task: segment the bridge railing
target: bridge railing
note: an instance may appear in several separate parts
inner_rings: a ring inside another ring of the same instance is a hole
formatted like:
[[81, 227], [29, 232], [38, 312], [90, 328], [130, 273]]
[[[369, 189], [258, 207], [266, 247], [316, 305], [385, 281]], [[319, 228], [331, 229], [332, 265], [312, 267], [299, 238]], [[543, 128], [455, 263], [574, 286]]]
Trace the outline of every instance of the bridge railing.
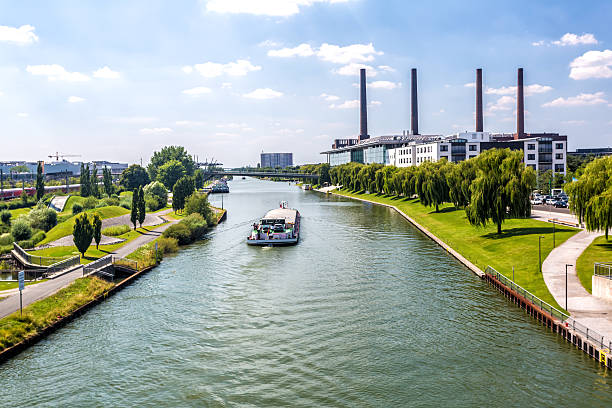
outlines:
[[13, 244], [13, 250], [25, 261], [30, 264], [45, 267], [52, 266], [59, 262], [72, 258], [74, 256], [52, 257], [47, 257], [34, 255], [27, 252], [22, 248], [15, 242]]
[[594, 275], [597, 276], [605, 277], [609, 279], [612, 279], [612, 263], [608, 262], [604, 263], [603, 263], [598, 262], [594, 263]]

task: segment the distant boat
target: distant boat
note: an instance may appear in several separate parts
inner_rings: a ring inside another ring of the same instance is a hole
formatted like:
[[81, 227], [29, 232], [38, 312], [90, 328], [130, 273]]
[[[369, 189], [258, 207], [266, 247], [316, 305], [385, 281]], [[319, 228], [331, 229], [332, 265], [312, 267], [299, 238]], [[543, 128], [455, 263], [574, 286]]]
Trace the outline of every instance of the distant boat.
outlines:
[[302, 187], [303, 190], [312, 190], [312, 185], [310, 184], [303, 184]]
[[247, 238], [247, 244], [257, 246], [284, 246], [297, 244], [299, 240], [300, 218], [299, 210], [288, 208], [288, 202], [284, 201], [280, 203], [280, 208], [274, 209], [267, 212], [260, 222], [254, 224], [251, 233]]
[[242, 176], [242, 180], [245, 180], [247, 178], [244, 176]]

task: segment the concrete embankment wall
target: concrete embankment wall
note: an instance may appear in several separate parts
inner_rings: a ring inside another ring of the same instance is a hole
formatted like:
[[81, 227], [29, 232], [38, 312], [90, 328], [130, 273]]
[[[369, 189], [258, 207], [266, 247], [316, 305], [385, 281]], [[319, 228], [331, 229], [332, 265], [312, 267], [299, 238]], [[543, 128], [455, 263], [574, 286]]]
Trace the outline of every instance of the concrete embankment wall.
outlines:
[[597, 276], [593, 275], [592, 278], [592, 292], [593, 296], [599, 297], [608, 300], [612, 300], [612, 280], [607, 277], [601, 276]]

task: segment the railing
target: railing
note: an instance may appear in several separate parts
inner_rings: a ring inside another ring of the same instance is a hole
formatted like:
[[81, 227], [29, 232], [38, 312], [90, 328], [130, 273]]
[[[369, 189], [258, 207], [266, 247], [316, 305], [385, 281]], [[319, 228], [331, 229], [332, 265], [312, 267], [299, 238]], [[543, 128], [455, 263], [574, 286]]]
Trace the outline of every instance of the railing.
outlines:
[[612, 350], [612, 339], [607, 339], [599, 333], [578, 322], [573, 318], [542, 300], [491, 267], [487, 266], [485, 273], [494, 276], [500, 282], [523, 297], [532, 304], [538, 307], [545, 312], [549, 313], [552, 317], [558, 320], [568, 328], [585, 336], [587, 340], [591, 340], [601, 345], [601, 348], [608, 347], [609, 350]]
[[49, 276], [61, 271], [80, 264], [80, 255], [76, 255], [69, 258], [62, 260], [51, 265], [47, 268], [45, 272], [46, 276]]
[[113, 256], [111, 255], [107, 255], [90, 263], [83, 267], [83, 276], [85, 276], [99, 269], [103, 268], [112, 264], [113, 262]]
[[48, 257], [32, 255], [27, 252], [22, 248], [14, 241], [13, 246], [14, 251], [28, 263], [32, 265], [43, 266], [52, 266], [62, 261], [73, 258], [72, 256], [56, 257]]
[[594, 275], [597, 276], [606, 277], [604, 278], [612, 279], [612, 263], [601, 263], [597, 262], [595, 263], [594, 264]]

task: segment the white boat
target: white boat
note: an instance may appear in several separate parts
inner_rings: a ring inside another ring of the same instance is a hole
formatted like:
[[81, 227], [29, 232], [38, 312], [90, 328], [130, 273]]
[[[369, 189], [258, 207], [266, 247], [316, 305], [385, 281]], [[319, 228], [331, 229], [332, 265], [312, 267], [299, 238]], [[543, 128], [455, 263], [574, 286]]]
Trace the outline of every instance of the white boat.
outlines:
[[277, 209], [270, 210], [259, 222], [254, 224], [251, 233], [247, 238], [247, 244], [257, 246], [283, 246], [296, 244], [299, 240], [300, 218], [300, 214], [298, 210], [289, 208], [287, 202], [283, 201]]

